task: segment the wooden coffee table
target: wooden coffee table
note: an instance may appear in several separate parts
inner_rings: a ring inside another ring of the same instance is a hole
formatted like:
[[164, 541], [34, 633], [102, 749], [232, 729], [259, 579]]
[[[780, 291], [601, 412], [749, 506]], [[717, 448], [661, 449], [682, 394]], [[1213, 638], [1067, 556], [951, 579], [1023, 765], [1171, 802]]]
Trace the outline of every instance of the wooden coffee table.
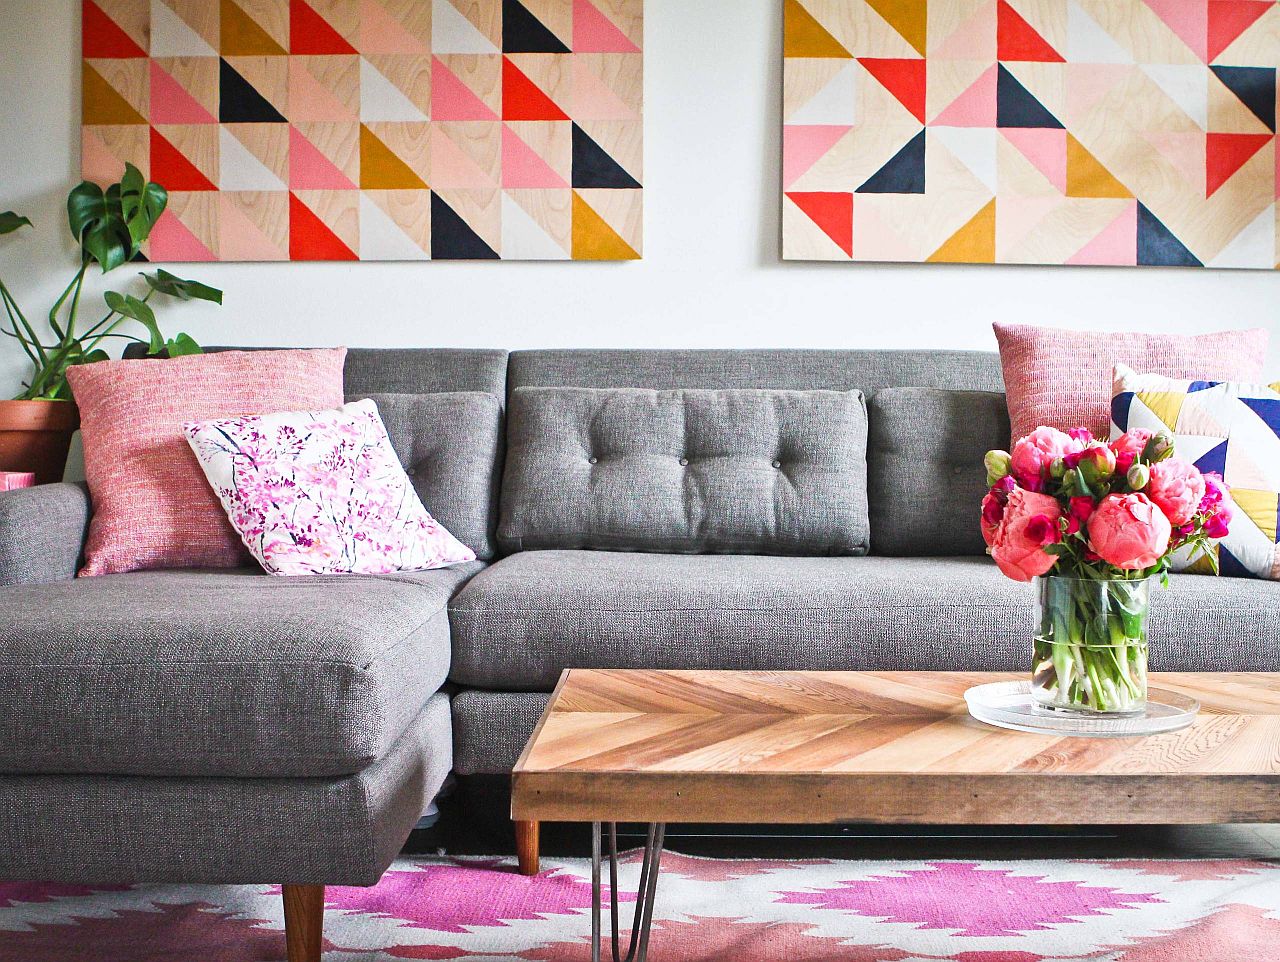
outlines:
[[[616, 884], [616, 822], [649, 822], [628, 956], [644, 961], [666, 823], [1174, 824], [1280, 821], [1280, 674], [1242, 673], [1155, 674], [1150, 683], [1198, 698], [1203, 708], [1191, 726], [1178, 732], [1138, 738], [1051, 737], [988, 727], [969, 718], [962, 693], [975, 684], [1019, 679], [1020, 675], [984, 673], [566, 670], [513, 773], [512, 818], [527, 824], [548, 820], [592, 823], [593, 853], [592, 959], [600, 959], [602, 825], [608, 825], [610, 866]], [[612, 904], [613, 956], [619, 959], [617, 898]]]

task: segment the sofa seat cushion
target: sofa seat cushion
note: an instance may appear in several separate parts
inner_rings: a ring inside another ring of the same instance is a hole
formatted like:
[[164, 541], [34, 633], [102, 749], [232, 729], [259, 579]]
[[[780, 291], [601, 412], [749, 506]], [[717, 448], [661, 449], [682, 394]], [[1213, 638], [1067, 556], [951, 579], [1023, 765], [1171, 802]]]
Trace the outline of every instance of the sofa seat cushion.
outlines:
[[0, 589], [0, 772], [15, 773], [266, 777], [343, 775], [360, 771], [385, 754], [445, 680], [450, 661], [447, 602], [456, 589], [483, 565], [472, 563], [448, 569], [377, 576], [344, 575], [280, 578], [247, 571], [160, 571]]
[[[545, 551], [516, 554], [486, 569], [459, 592], [450, 605], [454, 650], [451, 678], [462, 685], [496, 690], [549, 691], [565, 667], [771, 669], [1025, 670], [1029, 667], [1033, 588], [1005, 579], [987, 558], [684, 556], [582, 551]], [[1271, 583], [1177, 575], [1170, 591], [1154, 591], [1151, 658], [1156, 670], [1280, 670], [1280, 602]]]

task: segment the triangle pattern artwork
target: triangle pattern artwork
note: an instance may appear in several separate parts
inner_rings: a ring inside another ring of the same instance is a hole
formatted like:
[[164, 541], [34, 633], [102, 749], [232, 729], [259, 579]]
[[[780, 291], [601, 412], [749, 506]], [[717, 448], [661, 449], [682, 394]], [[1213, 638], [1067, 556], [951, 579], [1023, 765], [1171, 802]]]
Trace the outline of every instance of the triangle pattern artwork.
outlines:
[[[642, 251], [644, 0], [81, 0], [82, 175], [101, 184], [118, 178], [126, 161], [169, 190], [170, 202], [148, 245], [150, 260], [631, 260]], [[888, 67], [887, 94], [922, 108], [923, 85]], [[856, 92], [851, 55], [842, 54], [851, 69], [827, 97], [839, 100]], [[882, 59], [920, 59], [913, 51]]]
[[[1277, 138], [1277, 102], [1280, 85], [1280, 5], [1264, 0], [780, 0], [783, 27], [781, 204], [782, 257], [791, 260], [1020, 263], [1259, 269], [1280, 269], [1280, 142]], [[835, 216], [836, 197], [851, 199], [851, 217]]]

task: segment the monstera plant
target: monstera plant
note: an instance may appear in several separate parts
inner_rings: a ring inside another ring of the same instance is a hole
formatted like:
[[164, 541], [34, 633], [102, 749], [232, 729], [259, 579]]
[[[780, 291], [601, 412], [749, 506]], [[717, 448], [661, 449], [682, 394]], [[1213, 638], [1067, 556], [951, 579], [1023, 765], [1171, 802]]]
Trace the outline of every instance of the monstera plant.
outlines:
[[[49, 459], [66, 461], [66, 444], [77, 420], [66, 377], [68, 367], [109, 359], [109, 345], [133, 342], [143, 345], [145, 354], [175, 356], [201, 352], [199, 345], [186, 333], [167, 338], [162, 332], [150, 302], [156, 293], [182, 300], [196, 299], [221, 303], [222, 291], [162, 270], [141, 274], [147, 289], [139, 295], [111, 290], [104, 293], [105, 313], [82, 320], [82, 298], [86, 277], [95, 264], [104, 274], [139, 258], [140, 249], [167, 205], [167, 193], [161, 185], [147, 181], [135, 167], [127, 164], [123, 178], [105, 189], [86, 181], [72, 189], [67, 200], [68, 226], [80, 249], [79, 268], [39, 325], [25, 314], [1, 278], [0, 293], [5, 315], [0, 316], [0, 332], [14, 340], [29, 360], [31, 372], [15, 402], [0, 402], [0, 470], [19, 470]], [[32, 225], [28, 218], [8, 210], [0, 214], [0, 236]], [[46, 476], [62, 467], [58, 465], [43, 469]], [[45, 450], [52, 440], [53, 452]]]

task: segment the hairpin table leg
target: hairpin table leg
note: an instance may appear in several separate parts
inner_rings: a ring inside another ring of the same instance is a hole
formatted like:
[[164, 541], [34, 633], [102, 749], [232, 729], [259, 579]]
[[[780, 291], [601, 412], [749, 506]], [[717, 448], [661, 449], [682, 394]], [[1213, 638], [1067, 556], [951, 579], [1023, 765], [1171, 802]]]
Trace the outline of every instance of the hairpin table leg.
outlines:
[[[626, 956], [620, 954], [619, 924], [617, 838], [615, 823], [609, 823], [609, 836], [611, 935], [612, 962], [646, 962], [660, 862], [666, 827], [658, 822], [649, 826], [643, 856], [632, 926]], [[602, 930], [601, 919], [602, 894], [601, 889], [602, 823], [596, 821], [592, 826], [592, 962], [600, 962]]]

